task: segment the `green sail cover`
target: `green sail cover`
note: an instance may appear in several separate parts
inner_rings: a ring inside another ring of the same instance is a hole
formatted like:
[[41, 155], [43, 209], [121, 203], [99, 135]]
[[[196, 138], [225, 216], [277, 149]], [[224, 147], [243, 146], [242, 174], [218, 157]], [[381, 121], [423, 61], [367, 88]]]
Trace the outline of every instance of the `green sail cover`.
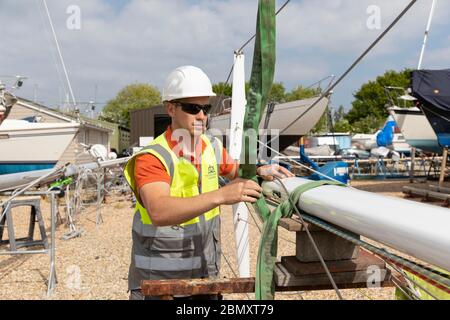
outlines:
[[250, 142], [251, 132], [258, 132], [260, 122], [266, 106], [273, 82], [274, 76], [276, 53], [276, 27], [275, 0], [260, 0], [259, 4], [257, 20], [256, 37], [250, 87], [247, 96], [248, 103], [244, 123], [244, 140], [245, 160], [241, 167], [241, 177], [248, 179], [256, 179], [256, 164], [254, 163], [257, 158], [257, 148], [255, 148], [255, 141]]
[[[257, 149], [255, 146], [255, 141], [250, 142], [249, 140], [256, 137], [251, 132], [258, 132], [260, 122], [272, 87], [274, 76], [276, 53], [276, 23], [275, 0], [259, 0], [258, 14], [257, 19], [256, 37], [250, 87], [247, 97], [248, 102], [244, 124], [244, 141], [245, 160], [241, 167], [240, 176], [245, 179], [252, 179], [256, 181], [256, 169]], [[256, 274], [256, 290], [255, 294], [257, 300], [266, 299], [273, 299], [273, 288], [271, 284], [273, 280], [273, 264], [271, 260], [266, 260], [266, 255], [260, 252]], [[270, 215], [270, 211], [263, 196], [254, 206], [263, 221], [266, 221]]]

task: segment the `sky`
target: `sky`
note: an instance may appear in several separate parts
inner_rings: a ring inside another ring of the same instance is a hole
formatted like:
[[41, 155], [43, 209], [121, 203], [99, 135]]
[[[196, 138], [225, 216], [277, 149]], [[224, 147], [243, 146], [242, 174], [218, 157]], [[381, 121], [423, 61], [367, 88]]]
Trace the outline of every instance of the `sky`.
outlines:
[[[46, 0], [76, 100], [86, 110], [89, 101], [95, 101], [99, 109], [121, 89], [130, 83], [149, 83], [162, 90], [164, 80], [171, 71], [180, 65], [192, 65], [202, 68], [214, 83], [225, 82], [233, 62], [233, 52], [244, 44], [255, 32], [258, 0]], [[275, 82], [282, 82], [288, 91], [299, 85], [307, 86], [330, 75], [340, 76], [395, 18], [408, 4], [409, 0], [292, 0], [277, 17], [277, 55]], [[59, 105], [66, 97], [68, 88], [42, 0], [0, 0], [0, 80], [9, 84], [12, 80], [8, 76], [22, 75], [27, 77], [22, 88], [14, 92], [19, 96], [37, 101], [51, 107]], [[334, 90], [332, 106], [349, 108], [353, 99], [352, 95], [364, 83], [391, 69], [417, 68], [419, 57], [432, 0], [419, 0], [402, 20]], [[450, 68], [450, 0], [438, 0], [423, 66], [426, 70]], [[244, 49], [246, 57], [246, 78], [250, 78], [254, 42]], [[277, 0], [278, 9], [286, 0]]]

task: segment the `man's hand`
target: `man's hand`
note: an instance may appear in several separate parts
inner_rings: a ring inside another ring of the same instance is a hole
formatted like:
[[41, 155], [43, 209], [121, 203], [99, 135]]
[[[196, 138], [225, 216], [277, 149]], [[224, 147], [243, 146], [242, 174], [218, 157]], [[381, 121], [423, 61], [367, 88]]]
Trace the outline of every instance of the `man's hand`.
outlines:
[[272, 181], [276, 178], [282, 179], [286, 178], [295, 177], [295, 175], [285, 168], [284, 167], [277, 164], [271, 164], [273, 165], [268, 165], [262, 166], [257, 169], [257, 174], [262, 178], [267, 181]]
[[229, 184], [219, 190], [222, 198], [221, 203], [225, 205], [233, 205], [238, 203], [243, 202], [255, 203], [262, 195], [262, 188], [255, 182], [251, 180], [246, 180], [238, 178], [234, 180]]

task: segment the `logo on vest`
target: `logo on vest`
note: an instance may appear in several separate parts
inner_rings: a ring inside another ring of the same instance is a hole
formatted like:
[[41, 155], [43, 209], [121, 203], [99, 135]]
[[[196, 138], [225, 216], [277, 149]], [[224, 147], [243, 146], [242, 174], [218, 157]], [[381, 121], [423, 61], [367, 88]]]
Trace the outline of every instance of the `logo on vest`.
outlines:
[[215, 166], [211, 165], [209, 165], [208, 170], [208, 175], [215, 175], [216, 173], [216, 171]]

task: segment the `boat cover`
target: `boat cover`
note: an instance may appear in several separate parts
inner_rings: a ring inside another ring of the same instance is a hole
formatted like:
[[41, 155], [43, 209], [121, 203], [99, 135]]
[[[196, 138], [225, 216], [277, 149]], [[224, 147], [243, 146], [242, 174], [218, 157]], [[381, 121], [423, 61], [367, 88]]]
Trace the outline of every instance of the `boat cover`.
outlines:
[[412, 72], [412, 95], [419, 100], [421, 108], [427, 117], [438, 137], [439, 143], [443, 146], [448, 146], [450, 143], [450, 69], [446, 69], [444, 70], [416, 70]]

